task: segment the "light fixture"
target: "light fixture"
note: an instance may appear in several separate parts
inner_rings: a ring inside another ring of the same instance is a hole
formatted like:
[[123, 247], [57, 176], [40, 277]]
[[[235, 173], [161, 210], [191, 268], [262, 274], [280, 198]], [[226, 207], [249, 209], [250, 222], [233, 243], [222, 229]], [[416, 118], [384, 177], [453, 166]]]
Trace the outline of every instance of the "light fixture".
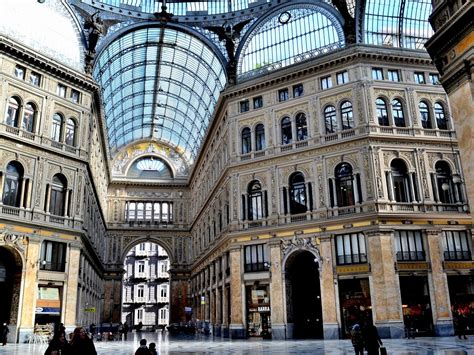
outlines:
[[271, 265], [271, 263], [266, 261], [265, 263], [264, 261], [264, 268], [266, 269], [270, 269]]
[[461, 182], [461, 179], [459, 175], [458, 174], [454, 174], [452, 177], [452, 180], [454, 184], [457, 184]]
[[441, 187], [443, 191], [447, 191], [449, 188], [449, 184], [445, 182], [441, 185]]

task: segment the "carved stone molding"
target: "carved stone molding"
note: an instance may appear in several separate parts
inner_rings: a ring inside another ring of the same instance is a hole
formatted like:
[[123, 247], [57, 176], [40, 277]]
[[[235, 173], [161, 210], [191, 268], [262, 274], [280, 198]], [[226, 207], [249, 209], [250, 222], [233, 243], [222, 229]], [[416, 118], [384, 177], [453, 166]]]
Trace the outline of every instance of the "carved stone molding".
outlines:
[[295, 235], [292, 239], [285, 239], [281, 241], [281, 248], [283, 256], [283, 260], [290, 255], [293, 251], [298, 250], [306, 250], [311, 252], [316, 255], [319, 263], [321, 259], [319, 250], [318, 245], [314, 236], [310, 237], [299, 237]]

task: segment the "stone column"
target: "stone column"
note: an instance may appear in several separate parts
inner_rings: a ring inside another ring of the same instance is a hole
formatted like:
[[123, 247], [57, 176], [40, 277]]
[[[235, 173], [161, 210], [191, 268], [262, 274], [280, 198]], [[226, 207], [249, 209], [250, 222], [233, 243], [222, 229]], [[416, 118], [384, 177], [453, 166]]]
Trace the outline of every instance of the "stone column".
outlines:
[[32, 190], [32, 182], [31, 178], [28, 178], [27, 193], [27, 198], [25, 208], [31, 208], [31, 204]]
[[236, 247], [230, 250], [229, 256], [230, 260], [230, 286], [231, 318], [231, 323], [229, 326], [229, 336], [232, 338], [246, 338], [244, 323], [243, 325], [243, 302], [242, 281], [241, 258], [241, 251], [240, 247]]
[[[64, 284], [63, 295], [63, 301], [62, 312], [64, 312], [64, 324], [67, 330], [73, 330], [76, 325], [76, 310], [78, 283], [79, 274], [80, 254], [80, 247], [75, 245], [70, 245], [69, 255], [68, 259], [67, 268], [67, 279]], [[84, 310], [80, 309], [79, 311], [81, 312]]]
[[447, 277], [443, 269], [443, 264], [442, 255], [443, 253], [441, 245], [442, 232], [435, 230], [428, 230], [426, 235], [431, 264], [431, 270], [428, 276], [430, 292], [430, 297], [432, 308], [432, 313], [435, 332], [436, 336], [448, 336], [454, 334], [453, 321], [452, 317], [449, 293]]
[[286, 339], [285, 309], [284, 284], [284, 274], [281, 263], [281, 253], [280, 240], [269, 243], [270, 252], [271, 274], [270, 295], [271, 313], [271, 317], [272, 339], [277, 340]]
[[23, 342], [26, 336], [33, 334], [34, 326], [34, 322], [37, 291], [38, 286], [37, 283], [37, 275], [39, 266], [38, 262], [40, 257], [41, 243], [39, 240], [32, 240], [30, 237], [26, 253], [26, 261], [23, 269], [20, 308], [19, 312], [21, 312], [19, 323], [19, 338], [20, 342]]
[[323, 325], [324, 339], [339, 339], [339, 325], [337, 317], [337, 295], [334, 283], [335, 274], [334, 276], [331, 240], [330, 238], [321, 238], [320, 249], [321, 260], [319, 264], [321, 295]]
[[215, 322], [214, 335], [217, 336], [221, 336], [221, 329], [223, 321], [222, 320], [221, 316], [222, 298], [222, 293], [221, 289], [217, 286], [215, 293], [216, 291], [215, 312], [216, 310], [215, 317], [216, 321]]
[[23, 178], [21, 183], [20, 200], [20, 208], [26, 207], [24, 205], [24, 200], [26, 184], [26, 178]]
[[369, 278], [371, 289], [372, 310], [374, 322], [378, 328], [380, 336], [384, 338], [400, 338], [404, 336], [404, 327], [402, 313], [399, 278], [395, 270], [394, 265], [395, 261], [392, 242], [393, 236], [391, 232], [375, 232], [367, 234], [367, 242], [369, 251], [372, 275]]
[[4, 182], [5, 176], [4, 178], [5, 173], [2, 171], [0, 171], [0, 205], [4, 204], [3, 203], [3, 194], [4, 186]]

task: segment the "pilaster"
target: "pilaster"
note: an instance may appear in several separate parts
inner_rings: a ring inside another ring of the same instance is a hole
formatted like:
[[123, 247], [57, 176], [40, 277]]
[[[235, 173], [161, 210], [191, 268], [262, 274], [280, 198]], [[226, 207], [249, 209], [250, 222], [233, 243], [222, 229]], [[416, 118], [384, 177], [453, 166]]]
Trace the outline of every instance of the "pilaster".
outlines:
[[287, 337], [284, 313], [285, 312], [284, 301], [285, 303], [283, 289], [284, 283], [283, 281], [284, 275], [281, 264], [281, 252], [280, 241], [269, 244], [270, 253], [271, 271], [270, 297], [271, 307], [271, 317], [272, 339], [277, 340], [285, 339]]
[[76, 310], [78, 286], [79, 271], [80, 259], [80, 247], [74, 245], [70, 245], [68, 261], [67, 266], [67, 280], [64, 286], [64, 291], [65, 295], [63, 299], [64, 324], [67, 329], [73, 329], [76, 325]]
[[243, 303], [242, 280], [241, 255], [240, 247], [229, 250], [230, 262], [230, 282], [231, 322], [229, 326], [229, 336], [232, 338], [245, 338], [245, 328], [243, 322]]
[[324, 339], [339, 339], [339, 324], [337, 318], [337, 304], [336, 300], [337, 296], [334, 283], [334, 272], [332, 259], [332, 247], [330, 238], [322, 238], [320, 242], [320, 251], [321, 259], [319, 267], [321, 288], [321, 297]]

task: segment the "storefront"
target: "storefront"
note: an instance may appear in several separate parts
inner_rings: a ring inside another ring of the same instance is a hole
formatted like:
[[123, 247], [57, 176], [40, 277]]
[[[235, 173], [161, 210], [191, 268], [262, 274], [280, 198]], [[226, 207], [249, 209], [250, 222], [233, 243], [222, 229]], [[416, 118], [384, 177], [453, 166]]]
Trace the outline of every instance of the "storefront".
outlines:
[[54, 287], [39, 286], [35, 312], [35, 325], [59, 324], [61, 315], [61, 307], [60, 288]]
[[350, 337], [350, 330], [355, 323], [363, 324], [366, 323], [370, 323], [372, 319], [371, 306], [369, 279], [365, 277], [364, 278], [338, 279], [339, 293], [339, 300], [341, 312], [341, 320], [342, 324], [341, 329], [343, 339]]
[[252, 285], [250, 286], [246, 286], [247, 314], [247, 331], [249, 337], [271, 338], [270, 307], [269, 285]]
[[467, 325], [466, 332], [470, 334], [474, 334], [474, 277], [471, 275], [448, 275], [447, 277], [448, 281], [450, 298], [455, 328], [460, 317], [464, 317]]

